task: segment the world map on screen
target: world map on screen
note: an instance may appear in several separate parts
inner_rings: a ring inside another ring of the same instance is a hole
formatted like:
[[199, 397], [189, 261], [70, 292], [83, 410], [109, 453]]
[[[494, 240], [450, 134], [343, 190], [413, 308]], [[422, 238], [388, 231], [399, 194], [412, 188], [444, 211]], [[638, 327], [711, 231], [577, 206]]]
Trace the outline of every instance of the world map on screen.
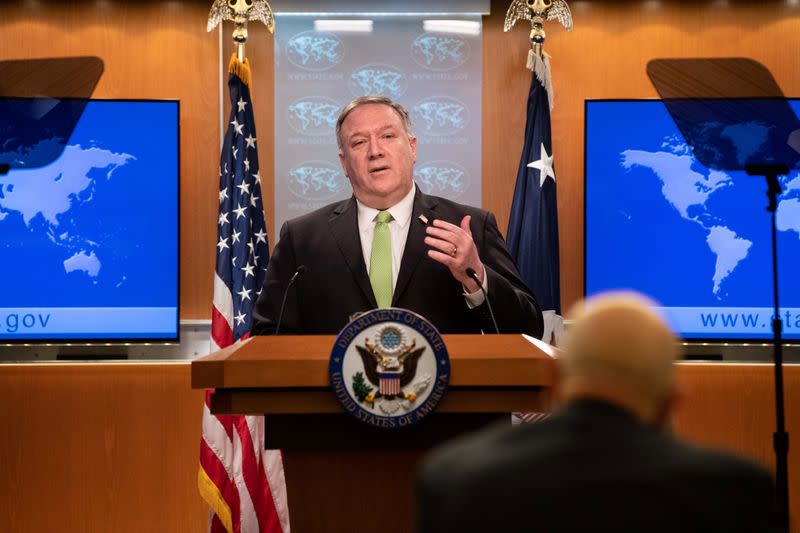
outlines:
[[[714, 295], [719, 297], [723, 283], [742, 261], [746, 260], [754, 242], [745, 236], [750, 232], [735, 221], [730, 222], [724, 217], [716, 216], [707, 199], [722, 189], [737, 185], [730, 173], [708, 169], [704, 172], [698, 168], [687, 146], [675, 138], [666, 138], [658, 151], [628, 149], [621, 153], [621, 165], [625, 170], [637, 166], [650, 170], [660, 183], [663, 199], [670, 204], [681, 218], [696, 224], [706, 232], [706, 243], [710, 251], [716, 258], [711, 288]], [[796, 176], [784, 185], [785, 193], [779, 198], [776, 218], [778, 231], [794, 231], [800, 238], [800, 177]], [[722, 136], [733, 143], [738, 152], [745, 154], [759, 149], [761, 145], [752, 143], [751, 137]], [[729, 226], [739, 227], [743, 236]], [[736, 144], [741, 138], [742, 144]]]
[[[82, 272], [89, 278], [98, 278], [102, 269], [102, 262], [98, 254], [102, 255], [103, 244], [92, 239], [91, 232], [71, 212], [80, 205], [94, 201], [98, 179], [111, 180], [116, 169], [137, 158], [128, 153], [117, 153], [98, 147], [85, 147], [75, 144], [66, 146], [60, 158], [44, 168], [15, 170], [11, 175], [0, 179], [0, 231], [12, 222], [7, 221], [9, 213], [18, 215], [28, 230], [33, 233], [38, 232], [52, 244], [51, 257], [52, 262], [61, 262], [65, 273]], [[58, 139], [49, 139], [31, 147], [29, 151], [51, 150], [50, 146], [58, 143]], [[32, 223], [39, 216], [38, 224]]]
[[[177, 276], [176, 265], [177, 241], [177, 106], [171, 102], [90, 101], [69, 140], [48, 136], [31, 145], [18, 147], [13, 154], [0, 150], [0, 157], [16, 162], [8, 173], [0, 176], [0, 276], [5, 287], [2, 307], [95, 307], [137, 305], [175, 305]], [[44, 166], [24, 168], [27, 160], [53, 161]], [[61, 156], [37, 158], [36, 154], [56, 154]]]
[[[647, 294], [684, 321], [698, 324], [692, 334], [698, 338], [727, 336], [719, 328], [717, 310], [732, 311], [721, 320], [740, 326], [743, 320], [748, 321], [747, 331], [731, 329], [729, 337], [768, 337], [772, 302], [772, 246], [766, 180], [740, 171], [714, 170], [700, 164], [660, 101], [600, 101], [587, 104], [586, 144], [586, 294], [613, 289], [633, 289]], [[800, 314], [795, 316], [794, 308], [800, 307], [800, 280], [796, 265], [800, 264], [800, 173], [796, 170], [778, 178], [784, 192], [778, 197], [776, 214], [781, 306], [792, 310], [784, 318], [784, 335], [800, 337]], [[705, 124], [708, 139], [703, 148], [710, 151], [716, 143], [742, 161], [755, 152], [768, 150], [769, 124], [749, 124], [742, 128]], [[708, 325], [708, 336], [699, 330]]]

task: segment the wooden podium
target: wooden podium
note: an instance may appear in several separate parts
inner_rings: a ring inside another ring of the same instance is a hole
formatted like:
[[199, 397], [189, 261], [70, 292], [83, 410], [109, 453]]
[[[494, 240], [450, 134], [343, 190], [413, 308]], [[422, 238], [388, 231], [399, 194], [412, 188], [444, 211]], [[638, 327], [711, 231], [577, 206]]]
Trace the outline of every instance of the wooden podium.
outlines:
[[553, 354], [546, 353], [547, 345], [538, 347], [519, 335], [443, 335], [451, 361], [450, 388], [435, 412], [415, 426], [398, 430], [379, 430], [357, 422], [342, 409], [328, 386], [328, 367], [334, 336], [295, 336], [255, 337], [192, 362], [192, 388], [215, 388], [210, 407], [215, 414], [253, 414], [266, 416], [266, 448], [282, 449], [293, 533], [374, 531], [413, 532], [416, 506], [414, 486], [418, 461], [425, 451], [439, 442], [498, 420], [510, 421], [509, 412], [547, 411], [554, 374]]

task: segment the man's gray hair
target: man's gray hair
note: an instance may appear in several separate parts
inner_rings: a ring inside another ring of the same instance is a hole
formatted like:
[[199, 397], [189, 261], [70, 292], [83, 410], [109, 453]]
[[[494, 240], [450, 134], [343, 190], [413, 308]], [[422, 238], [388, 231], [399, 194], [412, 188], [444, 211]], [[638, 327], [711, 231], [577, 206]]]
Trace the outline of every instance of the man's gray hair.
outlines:
[[402, 120], [405, 131], [409, 138], [415, 137], [412, 131], [410, 116], [407, 110], [400, 104], [393, 101], [388, 97], [381, 95], [367, 95], [356, 98], [343, 107], [336, 122], [335, 131], [338, 146], [341, 151], [344, 146], [341, 137], [341, 128], [344, 121], [351, 112], [356, 108], [363, 105], [372, 104], [379, 104], [386, 105], [395, 110]]

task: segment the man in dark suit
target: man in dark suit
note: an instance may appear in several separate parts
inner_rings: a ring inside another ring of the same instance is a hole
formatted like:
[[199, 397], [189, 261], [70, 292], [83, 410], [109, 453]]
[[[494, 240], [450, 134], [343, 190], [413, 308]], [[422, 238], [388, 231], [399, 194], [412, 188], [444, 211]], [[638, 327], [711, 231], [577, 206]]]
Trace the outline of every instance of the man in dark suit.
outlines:
[[[267, 334], [275, 331], [285, 293], [286, 301], [279, 331], [306, 334], [328, 334], [340, 332], [352, 315], [380, 307], [399, 307], [418, 312], [446, 333], [494, 332], [481, 287], [485, 290], [496, 315], [498, 327], [503, 332], [523, 332], [542, 336], [542, 314], [532, 294], [520, 279], [516, 268], [507, 251], [492, 213], [422, 193], [413, 182], [413, 167], [416, 156], [416, 139], [411, 132], [408, 113], [403, 107], [382, 96], [358, 97], [342, 110], [336, 128], [340, 161], [353, 189], [353, 197], [285, 223], [268, 267], [266, 279], [253, 313], [255, 334]], [[480, 285], [466, 271], [473, 269]], [[302, 273], [289, 285], [298, 268]]]
[[772, 525], [773, 483], [764, 469], [738, 458], [698, 448], [679, 441], [663, 429], [675, 397], [674, 362], [680, 352], [671, 332], [643, 298], [629, 294], [599, 296], [581, 309], [567, 333], [566, 349], [559, 361], [559, 391], [564, 405], [546, 421], [514, 427], [494, 427], [453, 442], [433, 453], [424, 464], [419, 490], [421, 532], [550, 531], [747, 532], [769, 531]]

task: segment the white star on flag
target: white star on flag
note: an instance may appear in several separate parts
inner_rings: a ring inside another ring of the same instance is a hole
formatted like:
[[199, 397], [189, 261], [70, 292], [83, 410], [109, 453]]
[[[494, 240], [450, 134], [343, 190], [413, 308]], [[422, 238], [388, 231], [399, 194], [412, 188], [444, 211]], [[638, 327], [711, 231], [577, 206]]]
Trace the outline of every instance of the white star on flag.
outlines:
[[242, 232], [234, 231], [231, 236], [232, 240], [232, 244], [239, 242], [239, 238]]
[[237, 292], [237, 293], [241, 298], [243, 302], [245, 299], [250, 300], [250, 294], [251, 290], [247, 289], [244, 286], [241, 291]]
[[538, 169], [540, 173], [540, 186], [541, 188], [549, 175], [555, 182], [555, 176], [553, 166], [553, 157], [547, 154], [544, 144], [542, 142], [541, 147], [541, 154], [539, 160], [529, 163], [526, 167]]
[[250, 164], [249, 159], [245, 159], [244, 162], [245, 171], [248, 171], [249, 173], [250, 168]]
[[239, 124], [236, 118], [234, 118], [234, 120], [230, 123], [234, 128], [236, 134], [243, 134], [243, 129], [244, 125], [243, 124]]
[[246, 210], [246, 207], [244, 207], [240, 204], [238, 208], [233, 210], [236, 214], [236, 218], [237, 220], [242, 217], [244, 217], [244, 214]]
[[261, 182], [261, 178], [259, 172], [252, 174], [253, 178], [255, 178], [256, 181], [260, 186]]
[[237, 103], [238, 108], [238, 112], [241, 112], [245, 110], [247, 103], [241, 98], [240, 98]]
[[219, 201], [221, 202], [228, 198], [227, 190], [228, 189], [224, 188], [220, 190], [219, 195]]
[[239, 314], [234, 317], [236, 319], [237, 325], [240, 325], [244, 323], [246, 317], [240, 310]]
[[253, 234], [257, 239], [256, 243], [261, 242], [267, 243], [266, 242], [266, 233], [262, 230]]
[[218, 222], [221, 226], [222, 225], [229, 223], [228, 218], [228, 212], [221, 212], [219, 216]]
[[255, 148], [256, 140], [257, 139], [251, 135], [253, 134], [249, 134], [248, 137], [244, 138], [248, 148]]
[[227, 243], [227, 238], [220, 238], [219, 243], [218, 241], [217, 248], [218, 246], [220, 252], [225, 248], [229, 248], [228, 244]]
[[254, 266], [250, 266], [249, 260], [245, 267], [242, 267], [241, 270], [245, 272], [245, 277], [250, 276], [254, 276]]

